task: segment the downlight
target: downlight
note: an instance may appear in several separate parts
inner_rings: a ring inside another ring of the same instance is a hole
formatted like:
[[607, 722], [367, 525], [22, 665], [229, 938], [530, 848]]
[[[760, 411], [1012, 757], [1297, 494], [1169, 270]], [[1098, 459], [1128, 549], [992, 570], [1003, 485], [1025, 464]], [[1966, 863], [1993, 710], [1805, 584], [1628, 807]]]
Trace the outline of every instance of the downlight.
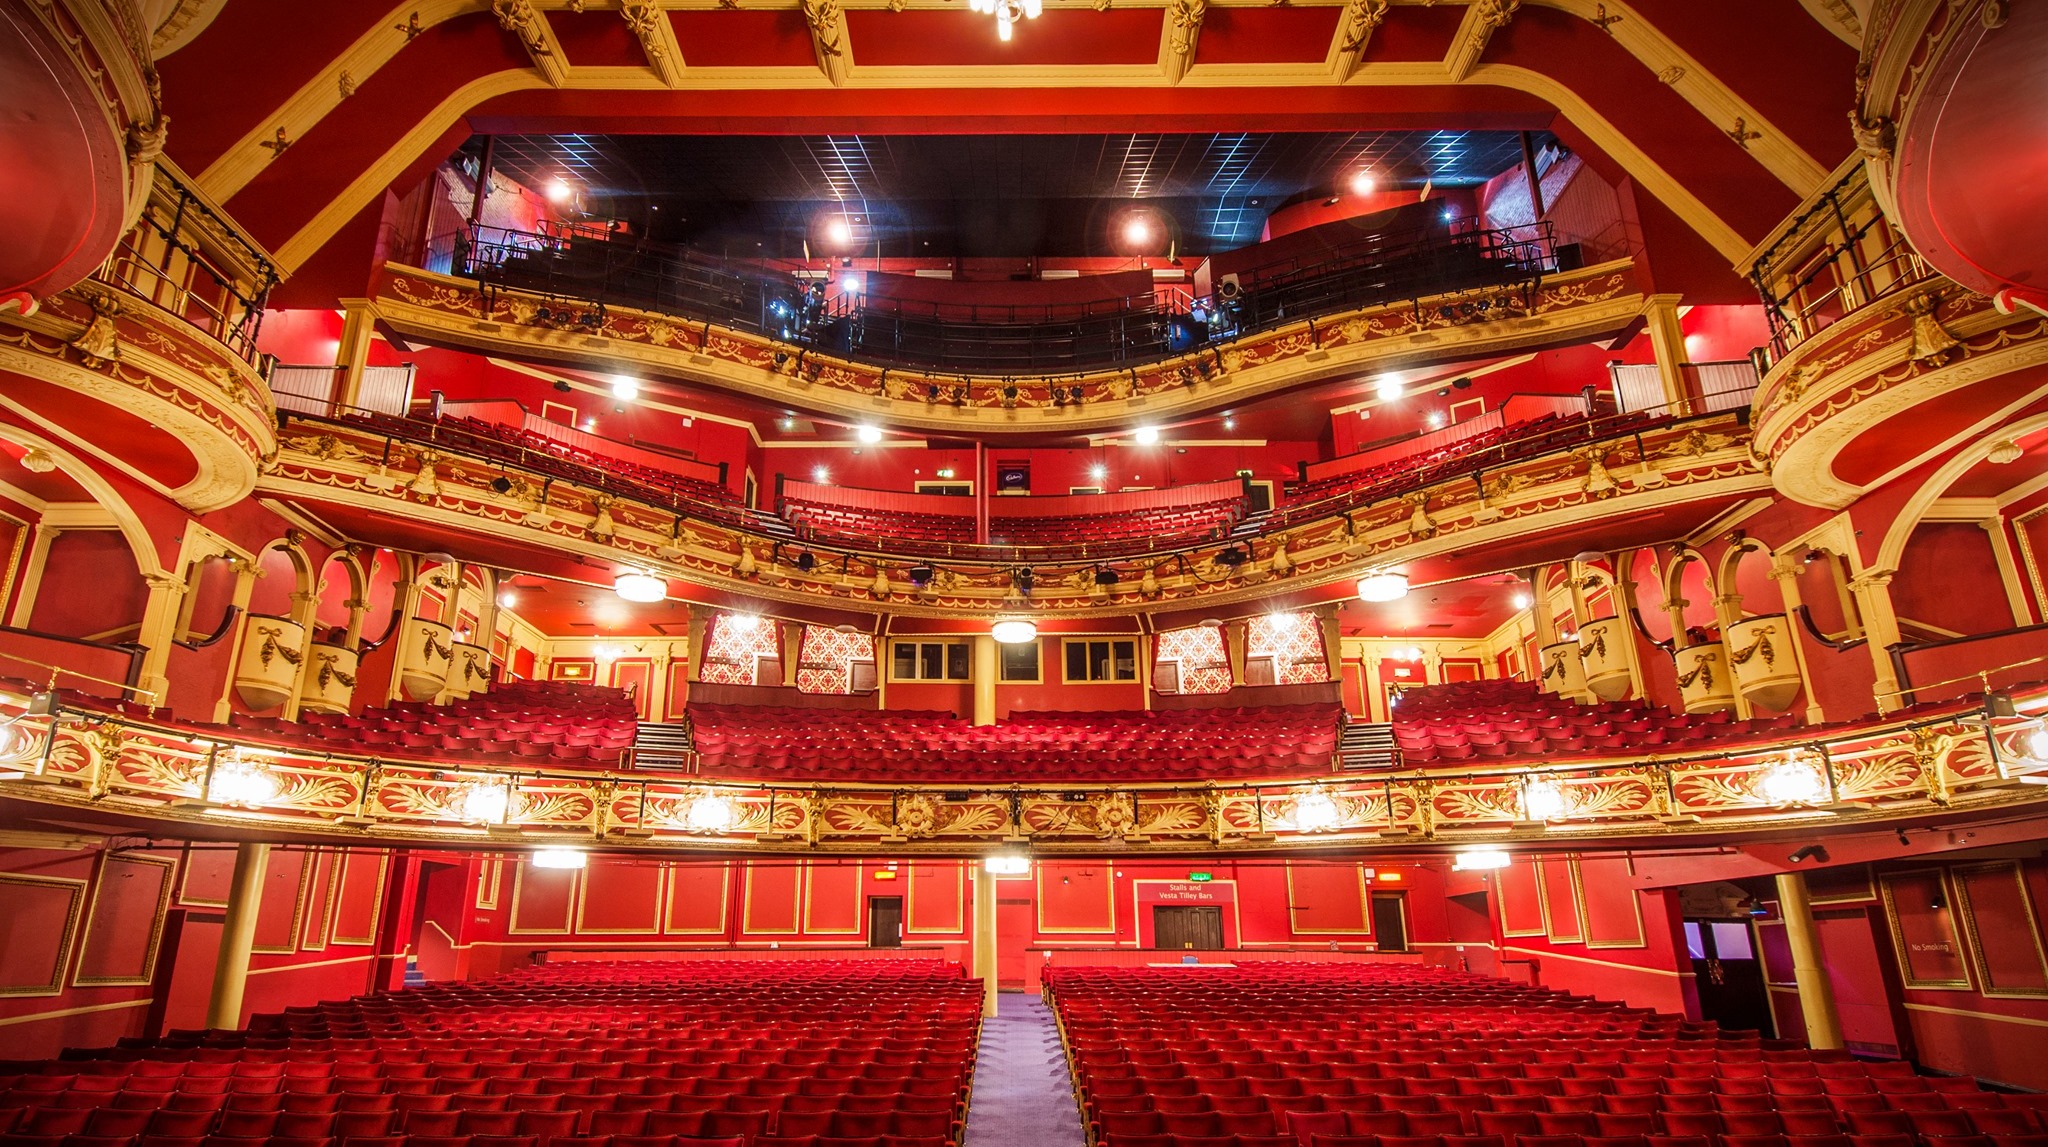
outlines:
[[1504, 869], [1510, 866], [1511, 858], [1506, 851], [1492, 849], [1478, 849], [1458, 853], [1453, 856], [1453, 871], [1490, 871]]
[[614, 587], [615, 593], [623, 600], [636, 603], [653, 603], [663, 601], [667, 595], [667, 586], [664, 579], [645, 572], [632, 571], [617, 575]]
[[1007, 876], [1018, 876], [1030, 874], [1030, 858], [1025, 854], [1005, 853], [984, 857], [984, 870], [992, 875]]
[[1358, 581], [1356, 588], [1359, 600], [1371, 603], [1383, 603], [1397, 601], [1406, 597], [1409, 591], [1409, 579], [1405, 574], [1393, 572], [1384, 572], [1368, 575]]
[[533, 868], [544, 869], [577, 870], [586, 868], [588, 858], [586, 853], [578, 849], [556, 847], [537, 849], [531, 855], [530, 862]]

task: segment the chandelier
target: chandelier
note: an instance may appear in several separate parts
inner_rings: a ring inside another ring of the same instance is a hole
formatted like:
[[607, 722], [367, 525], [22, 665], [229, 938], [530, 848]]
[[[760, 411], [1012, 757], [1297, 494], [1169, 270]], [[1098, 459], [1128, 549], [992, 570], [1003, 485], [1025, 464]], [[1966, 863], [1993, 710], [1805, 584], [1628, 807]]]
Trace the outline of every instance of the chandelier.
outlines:
[[992, 14], [996, 17], [999, 40], [1007, 42], [1012, 38], [1013, 25], [1021, 19], [1036, 19], [1042, 12], [1042, 0], [969, 0], [972, 10], [985, 14]]

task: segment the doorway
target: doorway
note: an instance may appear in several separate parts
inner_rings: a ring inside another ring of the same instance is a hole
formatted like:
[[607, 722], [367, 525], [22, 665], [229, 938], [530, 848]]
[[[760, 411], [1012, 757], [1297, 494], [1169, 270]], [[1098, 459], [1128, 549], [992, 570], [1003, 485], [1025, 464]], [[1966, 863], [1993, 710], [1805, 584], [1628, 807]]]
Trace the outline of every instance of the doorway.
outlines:
[[1703, 1019], [1717, 1022], [1723, 1030], [1754, 1030], [1771, 1039], [1775, 1031], [1765, 971], [1757, 949], [1752, 923], [1746, 919], [1688, 919], [1682, 924]]
[[1212, 906], [1154, 906], [1153, 911], [1155, 948], [1165, 950], [1220, 950], [1224, 948], [1221, 907]]
[[1382, 952], [1407, 952], [1409, 948], [1404, 893], [1373, 892], [1370, 897], [1372, 933], [1376, 942], [1376, 950]]
[[903, 925], [904, 899], [899, 896], [875, 896], [868, 899], [869, 948], [900, 948], [903, 944]]

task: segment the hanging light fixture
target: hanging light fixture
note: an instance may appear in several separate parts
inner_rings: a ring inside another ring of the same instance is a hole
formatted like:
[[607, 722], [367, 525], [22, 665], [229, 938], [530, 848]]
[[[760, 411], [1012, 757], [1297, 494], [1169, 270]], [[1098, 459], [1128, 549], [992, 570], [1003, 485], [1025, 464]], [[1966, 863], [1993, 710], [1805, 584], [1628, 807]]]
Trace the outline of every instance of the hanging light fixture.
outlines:
[[1359, 580], [1356, 587], [1358, 599], [1370, 603], [1383, 603], [1401, 600], [1407, 596], [1409, 589], [1408, 575], [1396, 572], [1381, 572], [1367, 575]]
[[1303, 832], [1320, 832], [1336, 828], [1340, 818], [1340, 812], [1334, 800], [1321, 788], [1316, 787], [1298, 797], [1295, 803], [1294, 818], [1296, 830]]
[[663, 601], [667, 594], [666, 580], [651, 574], [639, 571], [629, 571], [616, 576], [614, 591], [623, 600], [636, 603], [651, 603]]
[[1565, 814], [1567, 802], [1564, 790], [1555, 780], [1545, 777], [1530, 777], [1524, 783], [1522, 797], [1524, 816], [1528, 821], [1550, 821], [1561, 819]]
[[279, 793], [279, 781], [271, 770], [261, 762], [247, 758], [237, 747], [216, 761], [207, 790], [207, 799], [213, 803], [257, 808], [275, 800]]
[[1814, 760], [1802, 754], [1794, 753], [1782, 758], [1768, 767], [1759, 779], [1759, 790], [1766, 800], [1775, 805], [1818, 805], [1826, 802], [1830, 793], [1827, 775]]
[[1003, 644], [1021, 644], [1031, 642], [1037, 638], [1038, 632], [1034, 622], [1023, 619], [1007, 619], [995, 622], [991, 628], [991, 635], [996, 642]]
[[731, 801], [723, 795], [713, 793], [700, 796], [690, 802], [683, 819], [686, 831], [705, 833], [724, 833], [731, 829], [736, 820], [736, 811]]
[[468, 784], [455, 794], [450, 804], [460, 819], [466, 822], [484, 824], [497, 824], [505, 822], [510, 811], [511, 795], [506, 785], [498, 781], [476, 781]]
[[1023, 19], [1037, 19], [1042, 11], [1042, 0], [970, 0], [972, 11], [996, 17], [999, 41], [1011, 41], [1014, 24]]

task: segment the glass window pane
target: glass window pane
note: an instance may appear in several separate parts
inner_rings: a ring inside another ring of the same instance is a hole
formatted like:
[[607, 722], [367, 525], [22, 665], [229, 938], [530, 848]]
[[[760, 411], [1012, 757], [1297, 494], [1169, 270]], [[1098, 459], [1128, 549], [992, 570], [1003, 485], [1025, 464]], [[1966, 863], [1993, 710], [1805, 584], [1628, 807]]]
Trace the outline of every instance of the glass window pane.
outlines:
[[962, 643], [950, 643], [945, 646], [946, 658], [946, 678], [952, 680], [967, 680], [970, 676], [970, 666], [969, 645]]
[[934, 680], [944, 679], [943, 664], [944, 646], [934, 643], [928, 643], [920, 645], [920, 676], [925, 679]]
[[1001, 679], [1005, 681], [1036, 681], [1039, 676], [1039, 645], [1035, 642], [1001, 645]]
[[1110, 681], [1110, 643], [1103, 641], [1089, 642], [1089, 679], [1093, 681]]
[[1119, 641], [1113, 643], [1115, 667], [1115, 681], [1133, 681], [1138, 678], [1134, 643], [1129, 641]]
[[1087, 647], [1085, 642], [1070, 642], [1065, 643], [1065, 679], [1070, 682], [1081, 682], [1087, 680]]
[[892, 675], [899, 679], [912, 679], [916, 677], [918, 646], [913, 642], [898, 642], [894, 646]]
[[1694, 959], [1706, 959], [1700, 922], [1692, 921], [1686, 921], [1683, 926], [1687, 950], [1690, 957]]
[[1748, 924], [1743, 922], [1713, 922], [1711, 926], [1717, 958], [1724, 960], [1754, 958], [1750, 940], [1750, 930]]

